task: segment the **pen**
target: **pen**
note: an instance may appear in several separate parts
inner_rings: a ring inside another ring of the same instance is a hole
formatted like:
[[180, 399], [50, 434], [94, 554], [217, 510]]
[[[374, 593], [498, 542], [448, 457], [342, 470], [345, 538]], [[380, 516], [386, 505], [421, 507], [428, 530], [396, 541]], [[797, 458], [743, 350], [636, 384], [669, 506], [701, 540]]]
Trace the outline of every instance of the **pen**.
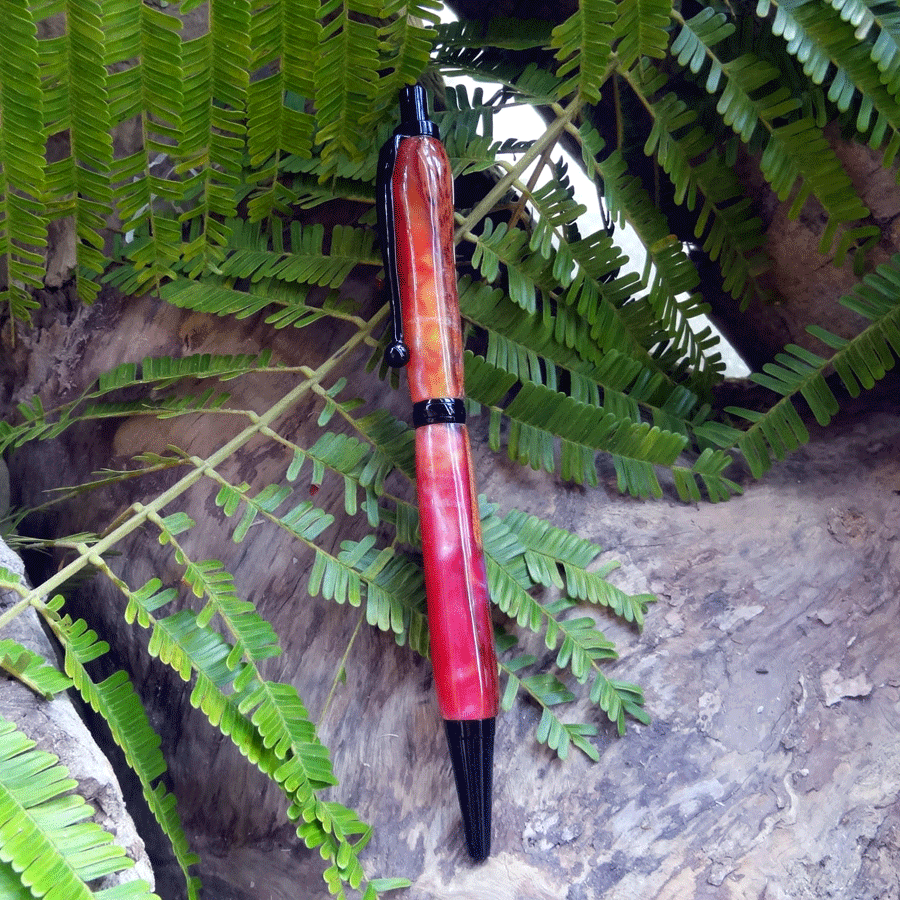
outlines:
[[435, 123], [429, 120], [425, 91], [417, 84], [403, 89], [400, 96], [401, 123], [380, 152], [377, 199], [380, 237], [392, 310], [393, 338], [386, 351], [386, 362], [396, 368], [406, 366], [415, 426], [416, 477], [432, 661], [439, 706], [445, 725], [469, 856], [480, 862], [490, 853], [494, 724], [499, 702], [496, 658], [478, 509], [463, 398], [462, 330], [458, 305], [453, 242], [453, 186], [449, 162]]

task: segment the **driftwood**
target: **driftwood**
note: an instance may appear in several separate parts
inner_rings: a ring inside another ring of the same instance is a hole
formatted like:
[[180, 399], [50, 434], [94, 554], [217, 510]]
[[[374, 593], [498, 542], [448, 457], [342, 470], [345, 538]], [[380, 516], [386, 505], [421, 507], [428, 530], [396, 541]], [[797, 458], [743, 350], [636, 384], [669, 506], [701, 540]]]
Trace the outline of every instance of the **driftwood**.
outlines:
[[[633, 501], [616, 495], [612, 480], [591, 493], [565, 486], [492, 455], [474, 426], [479, 488], [496, 500], [538, 514], [601, 544], [623, 564], [617, 578], [624, 588], [658, 594], [642, 635], [611, 620], [600, 623], [623, 653], [609, 673], [644, 686], [651, 726], [630, 725], [624, 739], [602, 727], [598, 765], [577, 753], [562, 762], [532, 740], [538, 712], [522, 701], [498, 722], [493, 856], [479, 868], [467, 861], [428, 665], [384, 635], [362, 628], [321, 728], [341, 782], [334, 797], [355, 807], [377, 830], [364, 859], [372, 874], [409, 876], [414, 886], [397, 898], [625, 900], [884, 898], [900, 894], [900, 741], [900, 678], [895, 661], [900, 577], [900, 414], [889, 403], [885, 409], [847, 415], [735, 500], [720, 505]], [[276, 795], [187, 703], [182, 682], [146, 660], [132, 637], [127, 657], [162, 735], [176, 793], [192, 840], [202, 855], [207, 896], [223, 900], [294, 900], [325, 896], [317, 858], [299, 846]], [[104, 368], [151, 353], [248, 352], [273, 342], [281, 360], [329, 352], [329, 339], [296, 347], [297, 335], [270, 335], [256, 322], [234, 324], [183, 313], [149, 298], [120, 305], [110, 298], [89, 310], [47, 303], [42, 324], [24, 341], [33, 362], [28, 387], [42, 388], [45, 402], [76, 389]], [[196, 551], [222, 559], [281, 634], [286, 653], [273, 662], [272, 675], [293, 681], [318, 718], [359, 613], [306, 597], [304, 590], [310, 560], [263, 525], [242, 545], [232, 545], [207, 488], [189, 496], [187, 510], [199, 523]], [[90, 471], [170, 442], [202, 454], [222, 438], [222, 419], [116, 422], [17, 453], [12, 464], [14, 502], [36, 502], [45, 488], [83, 479]], [[79, 501], [58, 518], [34, 524], [57, 533], [104, 525], [130, 501], [160, 488], [159, 481]], [[171, 559], [148, 532], [114, 562], [132, 585], [176, 576]], [[99, 629], [121, 629], [121, 600], [96, 580], [74, 605]], [[230, 476], [261, 484], [279, 477], [286, 460], [263, 444], [239, 455]], [[234, 382], [233, 388], [251, 406], [285, 385]], [[159, 889], [165, 900], [177, 896], [165, 858], [156, 856]], [[338, 513], [341, 494], [325, 483], [315, 500]], [[299, 409], [280, 427], [302, 431], [314, 408]], [[356, 536], [350, 522], [333, 539]]]
[[[94, 809], [93, 820], [113, 834], [135, 864], [132, 868], [102, 880], [102, 888], [141, 878], [154, 885], [152, 865], [142, 840], [128, 811], [116, 773], [86, 726], [71, 698], [63, 692], [49, 701], [39, 697], [28, 688], [4, 674], [0, 679], [0, 714], [7, 721], [12, 722], [43, 751], [54, 754], [79, 784], [78, 791]], [[35, 610], [29, 609], [14, 620], [4, 629], [2, 637], [15, 639], [19, 644], [49, 660], [55, 660], [55, 649], [44, 632]], [[0, 566], [24, 579], [24, 568], [21, 559], [0, 539]], [[16, 593], [0, 591], [0, 611], [4, 611], [20, 598]]]

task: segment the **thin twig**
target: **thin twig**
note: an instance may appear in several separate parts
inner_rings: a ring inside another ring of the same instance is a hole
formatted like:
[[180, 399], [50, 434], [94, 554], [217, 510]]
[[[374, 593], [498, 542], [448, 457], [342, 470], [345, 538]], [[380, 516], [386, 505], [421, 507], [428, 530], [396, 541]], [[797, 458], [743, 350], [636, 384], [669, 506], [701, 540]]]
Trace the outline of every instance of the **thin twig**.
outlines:
[[454, 243], [458, 244], [474, 227], [492, 211], [495, 205], [506, 193], [512, 185], [544, 151], [547, 146], [553, 146], [562, 132], [575, 117], [583, 104], [580, 99], [575, 98], [564, 110], [555, 103], [552, 107], [557, 117], [544, 134], [525, 152], [521, 158], [497, 183], [466, 217], [455, 232]]
[[[533, 193], [535, 187], [542, 171], [549, 160], [552, 153], [556, 145], [556, 142], [547, 145], [537, 163], [531, 175], [527, 184], [528, 194]], [[527, 194], [523, 192], [514, 208], [507, 227], [511, 230], [522, 216], [526, 203]]]
[[[328, 694], [316, 724], [317, 735], [329, 709], [337, 688], [342, 672], [344, 672], [349, 655], [359, 632], [365, 616], [364, 610], [360, 610], [356, 625], [347, 645], [344, 653], [339, 663]], [[319, 738], [321, 741], [321, 734]]]

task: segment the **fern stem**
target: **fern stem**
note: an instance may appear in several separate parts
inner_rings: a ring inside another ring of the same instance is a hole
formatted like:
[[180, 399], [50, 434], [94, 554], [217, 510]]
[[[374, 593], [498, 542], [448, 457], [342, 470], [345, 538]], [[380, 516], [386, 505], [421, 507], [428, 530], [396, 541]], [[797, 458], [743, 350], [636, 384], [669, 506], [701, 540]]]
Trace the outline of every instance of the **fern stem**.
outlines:
[[[24, 611], [28, 606], [32, 605], [29, 593], [6, 610], [0, 617], [0, 630]], [[2, 587], [5, 590], [12, 590], [21, 595], [28, 590], [23, 585], [3, 582]]]
[[321, 740], [320, 730], [323, 722], [329, 710], [341, 678], [341, 673], [345, 671], [347, 660], [360, 630], [365, 617], [365, 610], [361, 609], [353, 632], [349, 640], [344, 653], [339, 663], [328, 694], [325, 701], [321, 712], [316, 723], [316, 730], [320, 740]]
[[[548, 143], [537, 162], [530, 176], [526, 186], [529, 195], [534, 191], [541, 173], [548, 162], [559, 137], [557, 135], [557, 140], [552, 143]], [[517, 223], [523, 214], [527, 200], [527, 196], [525, 192], [521, 192], [520, 197], [512, 213], [507, 227], [511, 230]]]
[[556, 104], [552, 107], [557, 117], [544, 134], [524, 153], [522, 157], [497, 183], [493, 188], [462, 222], [455, 232], [454, 243], [458, 244], [475, 226], [491, 212], [495, 205], [506, 193], [512, 185], [528, 168], [536, 160], [543, 154], [546, 148], [554, 146], [562, 133], [580, 111], [583, 101], [575, 97], [565, 109]]
[[387, 315], [388, 307], [384, 306], [353, 336], [316, 370], [300, 367], [306, 379], [286, 394], [262, 414], [247, 411], [252, 423], [204, 460], [197, 457], [191, 457], [194, 468], [171, 487], [146, 505], [137, 503], [132, 506], [132, 515], [122, 524], [99, 540], [87, 554], [79, 556], [40, 585], [31, 590], [25, 599], [0, 617], [0, 628], [7, 620], [7, 616], [20, 606], [37, 603], [90, 563], [102, 562], [102, 555], [143, 524], [153, 513], [157, 513], [224, 462], [256, 435], [294, 405], [343, 362], [346, 357], [358, 348]]

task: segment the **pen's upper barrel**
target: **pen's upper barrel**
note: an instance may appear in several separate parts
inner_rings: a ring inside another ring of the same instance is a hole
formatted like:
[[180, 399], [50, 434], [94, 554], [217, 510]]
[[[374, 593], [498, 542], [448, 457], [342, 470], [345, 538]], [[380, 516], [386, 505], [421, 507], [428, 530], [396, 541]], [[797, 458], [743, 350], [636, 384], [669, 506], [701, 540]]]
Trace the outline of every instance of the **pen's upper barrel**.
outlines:
[[462, 396], [462, 344], [454, 260], [453, 227], [453, 188], [451, 168], [436, 125], [428, 117], [426, 93], [419, 84], [403, 88], [400, 98], [401, 121], [390, 141], [384, 146], [379, 164], [378, 212], [380, 235], [392, 308], [392, 339], [385, 354], [389, 366], [409, 365], [407, 376], [414, 404], [439, 398], [458, 398]]
[[395, 207], [393, 183], [398, 154], [401, 144], [407, 139], [433, 138], [439, 141], [439, 129], [428, 117], [426, 92], [419, 84], [403, 87], [400, 96], [401, 122], [395, 130], [393, 137], [383, 146], [379, 160], [377, 208], [378, 212], [380, 240], [384, 258], [387, 283], [391, 302], [392, 322], [392, 339], [386, 349], [385, 358], [388, 365], [398, 368], [406, 365], [410, 358], [409, 348], [404, 340], [401, 307], [399, 274], [397, 269]]
[[431, 399], [461, 397], [463, 393], [462, 338], [454, 260], [453, 227], [453, 187], [450, 167], [443, 145], [431, 136], [416, 136], [400, 141], [392, 179], [395, 256], [398, 275], [397, 284], [402, 316], [403, 336], [410, 349], [407, 380], [414, 403]]

